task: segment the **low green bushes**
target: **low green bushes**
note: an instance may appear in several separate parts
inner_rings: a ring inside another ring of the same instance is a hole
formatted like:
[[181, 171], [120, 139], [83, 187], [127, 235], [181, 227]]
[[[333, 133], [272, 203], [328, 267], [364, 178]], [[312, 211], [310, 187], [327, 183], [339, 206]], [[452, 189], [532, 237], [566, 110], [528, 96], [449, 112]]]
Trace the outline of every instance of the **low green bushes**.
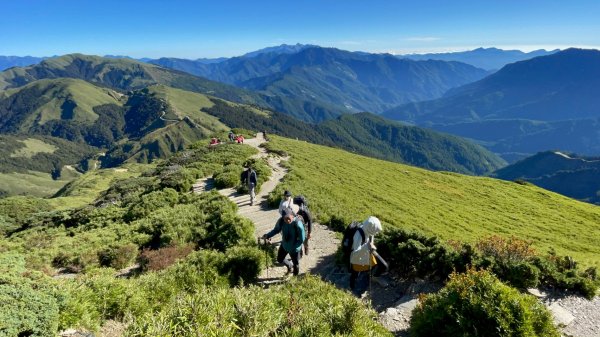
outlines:
[[2, 254], [0, 258], [0, 336], [28, 336], [53, 337], [58, 327], [59, 321], [59, 308], [62, 302], [62, 296], [53, 289], [51, 280], [46, 276], [38, 272], [30, 272], [26, 270], [24, 257], [17, 254]]
[[308, 276], [301, 279], [292, 279], [289, 283], [264, 290], [255, 286], [245, 288], [223, 289], [200, 289], [197, 293], [179, 296], [166, 303], [160, 312], [146, 315], [134, 321], [126, 332], [126, 336], [294, 336], [392, 336], [389, 332], [375, 322], [376, 313], [367, 309], [354, 297], [314, 277]]
[[451, 336], [460, 336], [515, 337], [519, 336], [560, 337], [559, 333], [554, 326], [550, 313], [537, 299], [532, 296], [520, 294], [518, 291], [503, 284], [494, 275], [487, 271], [479, 271], [469, 270], [463, 274], [452, 274], [449, 281], [443, 289], [437, 293], [423, 296], [419, 304], [413, 311], [410, 330], [411, 336], [418, 337]]
[[386, 229], [378, 243], [378, 248], [381, 255], [388, 258], [397, 272], [408, 277], [427, 277], [445, 279], [454, 271], [459, 272], [466, 271], [469, 267], [484, 268], [491, 271], [504, 282], [521, 289], [531, 287], [542, 286], [575, 291], [588, 298], [592, 298], [597, 291], [599, 284], [595, 274], [595, 268], [591, 268], [584, 272], [578, 271], [576, 263], [567, 257], [558, 257], [552, 254], [546, 256], [538, 255], [529, 242], [515, 238], [503, 238], [499, 236], [493, 236], [481, 239], [475, 246], [455, 241], [443, 242], [435, 237], [430, 237], [396, 228]]

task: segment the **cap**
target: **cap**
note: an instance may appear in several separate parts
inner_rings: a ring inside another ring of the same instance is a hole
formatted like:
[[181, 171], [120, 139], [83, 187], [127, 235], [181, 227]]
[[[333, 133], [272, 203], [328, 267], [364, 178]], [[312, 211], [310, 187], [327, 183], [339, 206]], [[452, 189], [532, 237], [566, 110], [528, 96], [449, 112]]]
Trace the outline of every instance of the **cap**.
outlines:
[[287, 208], [283, 210], [283, 217], [294, 216], [293, 210], [289, 208]]
[[291, 192], [289, 190], [285, 190], [284, 195], [285, 197], [289, 197], [292, 196]]

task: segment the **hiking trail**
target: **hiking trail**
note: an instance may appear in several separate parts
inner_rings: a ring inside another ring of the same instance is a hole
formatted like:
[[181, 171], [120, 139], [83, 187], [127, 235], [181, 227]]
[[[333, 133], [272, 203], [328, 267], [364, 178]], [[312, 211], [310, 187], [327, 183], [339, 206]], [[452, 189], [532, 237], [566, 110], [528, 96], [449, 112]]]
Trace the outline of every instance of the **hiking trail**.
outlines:
[[[255, 205], [251, 206], [249, 194], [239, 194], [234, 187], [217, 191], [222, 195], [227, 197], [238, 206], [238, 214], [251, 220], [255, 226], [255, 238], [259, 237], [273, 229], [280, 216], [277, 209], [272, 209], [268, 206], [267, 197], [288, 172], [285, 168], [281, 166], [281, 162], [287, 160], [289, 157], [281, 157], [270, 154], [261, 146], [265, 141], [262, 133], [258, 133], [255, 138], [245, 139], [244, 144], [255, 148], [260, 152], [252, 158], [266, 158], [268, 164], [272, 171], [270, 178], [261, 185], [260, 192], [256, 193]], [[300, 263], [300, 274], [310, 273], [322, 275], [335, 272], [334, 256], [340, 241], [332, 230], [318, 223], [313, 223], [313, 228], [309, 254], [303, 256]], [[275, 266], [264, 270], [259, 277], [259, 282], [266, 283], [281, 280], [286, 272], [286, 267]], [[212, 178], [204, 178], [197, 181], [193, 186], [194, 193], [200, 193], [214, 189], [214, 183]], [[270, 239], [273, 244], [278, 244], [281, 240], [281, 235], [279, 234]]]

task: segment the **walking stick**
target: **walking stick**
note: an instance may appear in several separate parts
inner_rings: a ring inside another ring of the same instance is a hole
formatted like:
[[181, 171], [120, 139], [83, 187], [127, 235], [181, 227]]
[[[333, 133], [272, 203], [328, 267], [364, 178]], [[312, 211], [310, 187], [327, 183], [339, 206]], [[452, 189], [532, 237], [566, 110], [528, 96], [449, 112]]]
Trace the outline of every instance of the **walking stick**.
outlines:
[[368, 256], [369, 264], [369, 271], [368, 269], [369, 277], [369, 294], [370, 304], [372, 304], [372, 284], [371, 259], [372, 250], [370, 246], [369, 248], [369, 258]]
[[269, 278], [269, 266], [268, 259], [267, 246], [266, 248], [267, 243], [266, 239], [263, 239], [263, 244], [261, 245], [261, 237], [258, 237], [258, 242], [259, 246], [263, 246], [262, 247], [265, 255], [265, 264], [267, 271], [267, 278]]

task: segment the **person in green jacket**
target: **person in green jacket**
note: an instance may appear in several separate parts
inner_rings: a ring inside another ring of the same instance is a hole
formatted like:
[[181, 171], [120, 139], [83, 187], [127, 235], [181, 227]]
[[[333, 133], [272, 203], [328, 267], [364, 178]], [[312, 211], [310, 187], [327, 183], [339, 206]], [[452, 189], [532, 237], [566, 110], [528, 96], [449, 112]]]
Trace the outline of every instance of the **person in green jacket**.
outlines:
[[[277, 222], [273, 230], [263, 235], [263, 239], [269, 239], [277, 234], [281, 232], [282, 236], [282, 240], [277, 255], [277, 262], [286, 266], [288, 275], [293, 269], [293, 275], [299, 275], [299, 263], [302, 245], [305, 240], [305, 235], [304, 226], [301, 219], [293, 214], [292, 209], [286, 209], [282, 217]], [[291, 260], [285, 258], [289, 254]]]

